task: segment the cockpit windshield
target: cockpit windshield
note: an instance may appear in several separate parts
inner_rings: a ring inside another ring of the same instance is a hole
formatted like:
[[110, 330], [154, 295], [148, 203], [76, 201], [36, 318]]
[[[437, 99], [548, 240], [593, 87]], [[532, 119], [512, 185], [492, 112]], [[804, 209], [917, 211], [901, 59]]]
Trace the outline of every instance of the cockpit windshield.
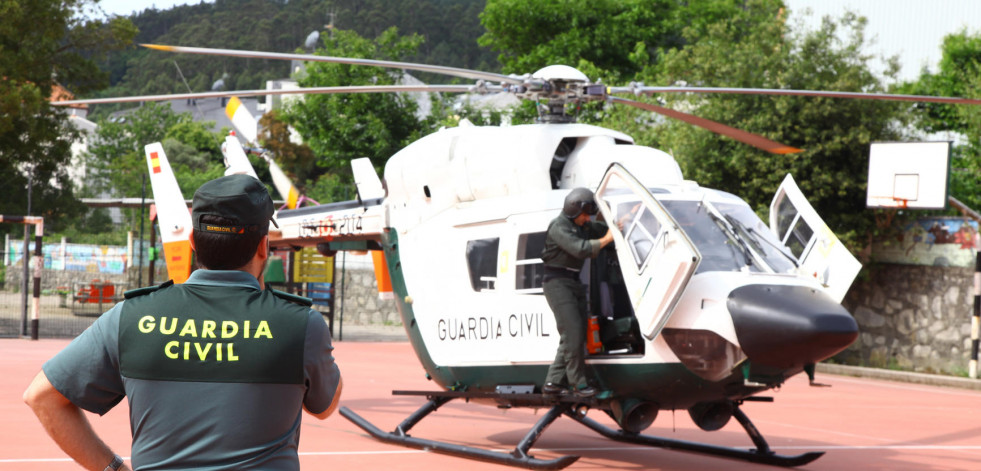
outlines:
[[748, 206], [732, 203], [711, 203], [723, 217], [716, 216], [704, 201], [685, 201], [661, 199], [659, 200], [690, 238], [703, 258], [695, 273], [714, 271], [744, 271], [785, 273], [793, 271], [795, 267], [794, 262], [781, 249], [781, 245], [762, 221]]

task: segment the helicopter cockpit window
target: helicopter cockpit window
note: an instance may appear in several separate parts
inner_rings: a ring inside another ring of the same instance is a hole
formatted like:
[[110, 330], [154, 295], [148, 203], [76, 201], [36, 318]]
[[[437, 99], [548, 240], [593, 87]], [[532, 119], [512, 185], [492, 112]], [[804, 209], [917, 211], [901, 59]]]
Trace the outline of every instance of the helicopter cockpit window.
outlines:
[[638, 202], [624, 203], [618, 205], [616, 223], [631, 250], [634, 260], [638, 267], [643, 266], [654, 247], [655, 242], [661, 230], [661, 224], [648, 209]]
[[520, 234], [518, 238], [516, 265], [516, 279], [515, 288], [518, 293], [533, 294], [542, 294], [544, 263], [540, 257], [544, 248], [546, 233], [542, 232]]
[[[788, 255], [780, 251], [780, 244], [749, 207], [739, 205], [715, 204], [724, 219], [713, 216], [703, 202], [693, 201], [666, 200], [661, 199], [662, 203], [695, 245], [703, 257], [695, 273], [718, 271], [744, 271], [765, 272], [769, 270], [780, 273], [792, 271], [794, 266]], [[759, 266], [757, 259], [766, 263], [767, 267]]]
[[772, 270], [778, 273], [787, 273], [794, 270], [796, 263], [767, 225], [749, 207], [744, 205], [716, 203], [716, 207], [726, 218], [732, 227], [753, 251], [758, 255], [762, 257]]
[[778, 203], [777, 212], [777, 228], [784, 243], [791, 251], [795, 257], [799, 260], [814, 232], [799, 215], [798, 210], [794, 207], [789, 198], [785, 197]]
[[474, 291], [486, 291], [495, 289], [497, 274], [497, 264], [499, 244], [499, 238], [482, 239], [471, 240], [467, 242], [466, 254], [471, 284]]

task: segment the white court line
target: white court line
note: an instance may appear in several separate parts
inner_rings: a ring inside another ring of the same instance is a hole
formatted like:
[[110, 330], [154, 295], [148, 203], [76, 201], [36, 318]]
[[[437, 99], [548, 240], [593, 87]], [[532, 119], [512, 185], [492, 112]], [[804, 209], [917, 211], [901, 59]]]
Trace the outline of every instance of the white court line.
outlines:
[[756, 420], [755, 423], [778, 426], [789, 428], [830, 435], [838, 435], [844, 437], [859, 438], [884, 442], [891, 442], [898, 440], [895, 438], [887, 438], [865, 435], [856, 434], [834, 430], [830, 430], [821, 428], [803, 426], [763, 420]]
[[[920, 450], [931, 451], [981, 451], [981, 446], [967, 445], [962, 446], [954, 445], [894, 445], [846, 446], [771, 446], [770, 450], [808, 450], [825, 451], [829, 450], [844, 451], [889, 450], [910, 451]], [[300, 452], [299, 456], [337, 456], [358, 455], [371, 456], [375, 455], [416, 454], [429, 453], [428, 451], [407, 449], [407, 450], [380, 450], [344, 451]], [[667, 448], [649, 447], [641, 445], [625, 447], [587, 447], [565, 448], [532, 448], [537, 452], [616, 451], [663, 450]], [[0, 459], [0, 465], [10, 464], [73, 462], [68, 458], [38, 458], [36, 459]], [[507, 452], [511, 449], [489, 449], [493, 451]], [[730, 448], [739, 449], [749, 449], [739, 446]], [[123, 459], [129, 461], [130, 456]]]
[[976, 397], [981, 397], [981, 392], [976, 391], [960, 390], [939, 386], [909, 386], [902, 384], [898, 384], [888, 379], [876, 378], [857, 378], [845, 376], [836, 376], [835, 380], [850, 383], [859, 383], [876, 387], [880, 387], [935, 394], [953, 395], [978, 398]]

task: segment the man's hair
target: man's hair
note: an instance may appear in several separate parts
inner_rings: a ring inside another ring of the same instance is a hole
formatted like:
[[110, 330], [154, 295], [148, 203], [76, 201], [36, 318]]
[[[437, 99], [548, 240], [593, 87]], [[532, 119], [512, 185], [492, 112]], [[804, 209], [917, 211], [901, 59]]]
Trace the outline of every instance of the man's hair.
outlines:
[[[216, 270], [235, 270], [244, 267], [253, 257], [260, 241], [268, 233], [268, 226], [256, 231], [239, 234], [228, 234], [200, 231], [193, 231], [192, 235], [198, 264], [207, 269]], [[216, 215], [202, 215], [199, 222], [220, 225], [235, 225], [236, 221]]]

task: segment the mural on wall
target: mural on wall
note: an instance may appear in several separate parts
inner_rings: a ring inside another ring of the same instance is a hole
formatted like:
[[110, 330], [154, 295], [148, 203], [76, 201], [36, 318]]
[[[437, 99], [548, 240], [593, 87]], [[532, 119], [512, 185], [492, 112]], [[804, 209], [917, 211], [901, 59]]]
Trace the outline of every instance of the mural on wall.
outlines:
[[[116, 246], [81, 244], [72, 244], [46, 244], [42, 246], [42, 251], [45, 269], [108, 274], [120, 274], [124, 273], [130, 261], [126, 246]], [[20, 263], [23, 248], [22, 244], [15, 244], [11, 243], [7, 249], [5, 264], [12, 265]], [[149, 263], [148, 251], [144, 250], [144, 262]], [[29, 253], [33, 255], [34, 245], [32, 241], [29, 245]]]
[[978, 226], [977, 221], [954, 217], [927, 217], [908, 224], [900, 230], [898, 235], [893, 239], [873, 244], [872, 259], [876, 262], [917, 265], [963, 267], [974, 267], [976, 259]]

